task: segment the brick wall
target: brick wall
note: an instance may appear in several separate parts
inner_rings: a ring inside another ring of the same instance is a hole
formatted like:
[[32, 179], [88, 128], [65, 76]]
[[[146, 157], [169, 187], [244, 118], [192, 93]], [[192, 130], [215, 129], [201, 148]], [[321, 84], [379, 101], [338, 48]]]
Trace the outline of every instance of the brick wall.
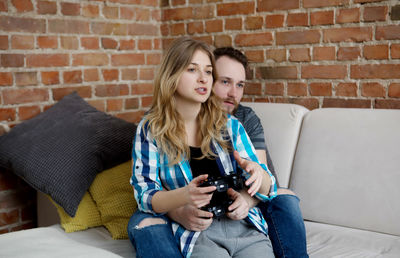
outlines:
[[[132, 122], [138, 121], [151, 101], [152, 80], [164, 46], [181, 35], [189, 35], [203, 40], [218, 47], [231, 45], [244, 51], [251, 60], [250, 80], [245, 92], [245, 101], [297, 103], [311, 109], [326, 107], [389, 108], [400, 109], [400, 5], [398, 1], [366, 0], [266, 0], [244, 1], [208, 0], [103, 0], [80, 1], [76, 0], [0, 0], [0, 123], [13, 126], [40, 113], [74, 89], [90, 103], [99, 109]], [[0, 171], [0, 233], [34, 225], [34, 196], [30, 194], [29, 187], [8, 172]]]

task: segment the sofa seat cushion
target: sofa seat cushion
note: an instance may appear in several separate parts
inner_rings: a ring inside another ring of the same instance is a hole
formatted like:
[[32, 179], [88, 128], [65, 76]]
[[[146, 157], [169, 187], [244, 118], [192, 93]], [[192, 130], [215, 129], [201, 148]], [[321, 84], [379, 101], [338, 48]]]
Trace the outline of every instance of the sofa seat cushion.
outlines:
[[343, 257], [361, 257], [365, 258], [370, 257], [376, 257], [395, 258], [400, 257], [400, 237], [387, 234], [378, 233], [374, 232], [343, 227], [306, 221], [305, 223], [307, 235], [307, 247], [310, 258]]

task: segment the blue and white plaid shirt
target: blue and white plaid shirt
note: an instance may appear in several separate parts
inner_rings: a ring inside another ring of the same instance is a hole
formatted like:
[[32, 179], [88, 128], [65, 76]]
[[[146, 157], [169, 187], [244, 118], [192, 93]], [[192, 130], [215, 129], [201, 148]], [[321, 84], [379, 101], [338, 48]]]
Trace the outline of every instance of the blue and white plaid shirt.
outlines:
[[[188, 160], [183, 160], [178, 164], [172, 166], [168, 165], [168, 158], [158, 147], [147, 126], [143, 127], [143, 120], [138, 124], [133, 151], [133, 174], [131, 178], [131, 183], [134, 187], [134, 192], [138, 207], [141, 211], [156, 214], [152, 207], [152, 198], [155, 193], [163, 189], [172, 190], [186, 186], [193, 179], [191, 169]], [[260, 164], [256, 155], [255, 150], [246, 132], [242, 125], [235, 117], [228, 115], [227, 128], [233, 148], [238, 151], [241, 157], [259, 163], [270, 176], [272, 183], [268, 197], [257, 193], [256, 197], [262, 201], [269, 200], [276, 196], [276, 183], [275, 179], [268, 169], [266, 165]], [[178, 239], [183, 256], [189, 258], [200, 232], [189, 231], [176, 222], [172, 222], [172, 227], [175, 237]], [[213, 141], [213, 147], [218, 155], [217, 159], [217, 163], [221, 170], [228, 174], [232, 171], [236, 171], [236, 162], [231, 154], [224, 152], [222, 148]], [[249, 212], [247, 220], [255, 226], [259, 230], [265, 234], [268, 234], [267, 224], [258, 208], [254, 207]], [[242, 171], [245, 177], [249, 177], [248, 172]]]

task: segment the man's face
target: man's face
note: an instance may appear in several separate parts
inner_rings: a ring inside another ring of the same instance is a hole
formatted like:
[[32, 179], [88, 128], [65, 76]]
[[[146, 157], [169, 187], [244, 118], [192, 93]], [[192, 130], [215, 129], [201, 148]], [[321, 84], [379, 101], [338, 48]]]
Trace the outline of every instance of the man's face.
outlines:
[[214, 91], [216, 95], [220, 97], [223, 101], [223, 107], [227, 112], [232, 113], [240, 102], [243, 95], [244, 88], [245, 84], [246, 74], [244, 67], [241, 63], [229, 57], [225, 56], [222, 56], [216, 60], [216, 69], [218, 77], [214, 85]]

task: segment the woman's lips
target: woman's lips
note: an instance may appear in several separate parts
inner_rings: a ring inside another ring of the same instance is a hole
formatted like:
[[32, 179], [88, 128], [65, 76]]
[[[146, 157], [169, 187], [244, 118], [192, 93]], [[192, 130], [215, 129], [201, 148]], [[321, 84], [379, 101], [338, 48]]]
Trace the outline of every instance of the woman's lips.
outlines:
[[199, 94], [203, 95], [207, 94], [207, 88], [205, 87], [198, 87], [200, 88], [196, 88], [195, 91]]

